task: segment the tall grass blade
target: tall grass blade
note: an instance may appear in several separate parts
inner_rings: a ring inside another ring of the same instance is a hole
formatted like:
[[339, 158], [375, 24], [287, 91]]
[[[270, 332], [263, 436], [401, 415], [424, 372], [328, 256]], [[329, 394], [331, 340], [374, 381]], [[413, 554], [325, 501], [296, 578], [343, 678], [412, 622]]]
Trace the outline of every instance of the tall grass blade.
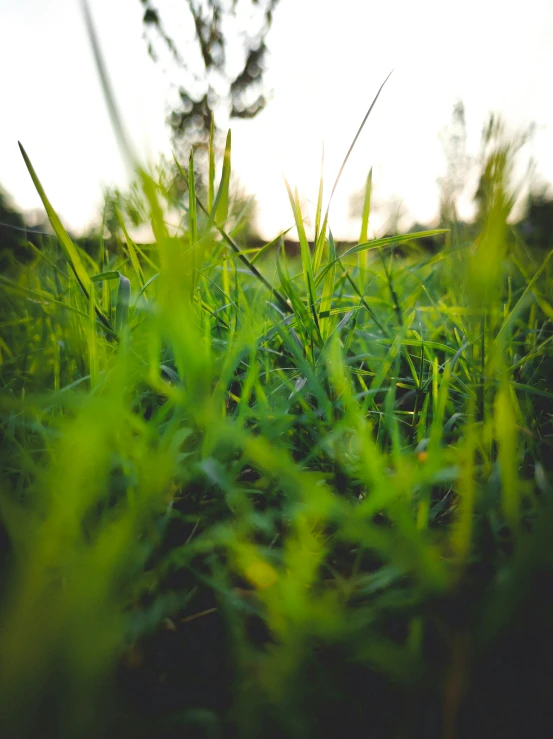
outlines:
[[49, 219], [70, 264], [85, 295], [88, 296], [91, 283], [90, 278], [80, 258], [78, 251], [66, 231], [51, 204], [22, 144], [18, 142], [24, 160], [34, 185], [42, 201]]
[[220, 183], [215, 199], [211, 216], [210, 223], [214, 222], [216, 226], [225, 227], [226, 222], [228, 217], [231, 168], [231, 131], [228, 130], [225, 148], [224, 152], [223, 165]]
[[[406, 243], [412, 241], [449, 232], [448, 229], [433, 229], [427, 231], [417, 232], [409, 234], [402, 234], [390, 237], [384, 237], [379, 239], [375, 239], [366, 243], [357, 245], [348, 249], [336, 259], [344, 259], [350, 255], [360, 252], [377, 249], [397, 244]], [[317, 276], [316, 285], [318, 285], [332, 265], [332, 263], [328, 263]]]
[[[272, 285], [267, 281], [251, 261], [245, 256], [237, 245], [227, 233], [222, 226], [215, 224], [215, 226], [223, 238], [225, 242], [237, 255], [240, 260], [246, 265], [249, 270], [274, 296], [277, 300], [281, 308], [286, 312], [291, 312], [291, 307]], [[197, 196], [197, 203], [206, 216], [210, 215]]]
[[315, 285], [311, 253], [308, 241], [306, 235], [297, 191], [293, 194], [287, 181], [285, 180], [290, 201], [293, 211], [296, 223], [296, 227], [300, 243], [300, 251], [303, 275], [309, 301], [309, 309], [313, 317], [313, 321], [318, 333], [319, 331], [318, 320], [316, 306], [316, 298]]
[[136, 245], [129, 235], [121, 213], [117, 207], [116, 209], [116, 213], [119, 223], [124, 234], [131, 262], [141, 289], [145, 283], [144, 274], [137, 255]]
[[128, 325], [128, 320], [130, 300], [131, 284], [128, 278], [118, 271], [107, 271], [91, 277], [92, 282], [117, 281], [118, 285], [117, 290], [115, 330], [120, 338], [123, 331]]
[[336, 249], [332, 231], [329, 229], [328, 241], [329, 245], [329, 260], [331, 267], [327, 272], [324, 281], [319, 312], [320, 328], [323, 341], [327, 340], [331, 333], [331, 326], [330, 313], [334, 292], [336, 272]]
[[386, 83], [393, 72], [393, 69], [387, 76], [381, 85], [368, 110], [345, 156], [332, 188], [325, 217], [325, 221], [327, 221], [330, 205], [338, 185], [343, 172], [355, 145], [383, 89]]
[[213, 211], [215, 184], [215, 154], [214, 133], [215, 129], [214, 124], [214, 117], [212, 117], [210, 127], [209, 146], [209, 150], [208, 154], [209, 158], [208, 167], [208, 195], [207, 208], [209, 213]]
[[87, 31], [104, 96], [119, 148], [129, 169], [134, 173], [138, 167], [138, 158], [131, 145], [130, 140], [124, 128], [121, 115], [118, 108], [111, 83], [100, 47], [98, 37], [87, 0], [80, 0]]
[[372, 167], [371, 167], [366, 181], [362, 214], [361, 228], [359, 240], [359, 244], [367, 243], [369, 239], [368, 234], [369, 221], [371, 208], [372, 184]]
[[313, 269], [313, 273], [317, 273], [322, 260], [323, 251], [325, 242], [326, 230], [326, 223], [324, 230], [321, 226], [321, 220], [323, 197], [323, 184], [324, 162], [324, 146], [323, 144], [321, 160], [321, 168], [319, 182], [319, 186], [316, 210], [314, 242]]

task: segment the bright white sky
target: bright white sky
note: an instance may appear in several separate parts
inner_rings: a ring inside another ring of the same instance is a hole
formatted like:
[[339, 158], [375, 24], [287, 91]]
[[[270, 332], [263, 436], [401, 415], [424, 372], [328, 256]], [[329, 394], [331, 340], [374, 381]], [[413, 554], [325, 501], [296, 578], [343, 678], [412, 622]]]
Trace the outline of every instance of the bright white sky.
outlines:
[[[322, 142], [325, 146], [325, 179], [329, 190], [340, 163], [378, 87], [391, 69], [395, 69], [378, 102], [350, 160], [331, 209], [331, 226], [337, 237], [356, 237], [359, 223], [348, 218], [348, 197], [362, 186], [372, 164], [376, 203], [400, 198], [406, 218], [428, 223], [436, 214], [439, 201], [436, 180], [445, 168], [438, 132], [450, 121], [453, 103], [462, 98], [466, 107], [469, 153], [478, 153], [481, 130], [488, 111], [502, 112], [513, 131], [534, 122], [539, 126], [531, 146], [522, 156], [534, 155], [540, 180], [553, 182], [553, 97], [550, 90], [553, 67], [553, 0], [525, 0], [524, 4], [497, 0], [385, 0], [280, 0], [268, 41], [271, 52], [266, 81], [275, 93], [267, 109], [254, 120], [233, 122], [233, 166], [247, 190], [258, 197], [260, 230], [267, 238], [290, 225], [292, 220], [282, 175], [297, 187], [304, 202], [316, 200]], [[0, 55], [2, 110], [0, 117], [0, 183], [24, 210], [41, 206], [16, 145], [21, 139], [53, 204], [69, 228], [84, 229], [100, 212], [102, 184], [125, 184], [127, 176], [111, 127], [92, 59], [78, 0], [0, 0]], [[106, 60], [128, 130], [143, 154], [154, 159], [157, 152], [170, 153], [169, 137], [164, 125], [168, 80], [149, 58], [143, 41], [140, 0], [89, 0]], [[158, 0], [161, 9], [180, 0]]]

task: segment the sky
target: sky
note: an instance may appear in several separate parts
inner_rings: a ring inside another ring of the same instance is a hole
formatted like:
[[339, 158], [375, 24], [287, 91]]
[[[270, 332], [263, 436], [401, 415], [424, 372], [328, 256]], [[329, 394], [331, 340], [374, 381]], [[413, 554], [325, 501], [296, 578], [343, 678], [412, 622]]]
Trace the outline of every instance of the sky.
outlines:
[[[536, 181], [553, 183], [553, 98], [549, 92], [553, 61], [553, 0], [526, 0], [524, 4], [492, 0], [386, 0], [280, 0], [268, 39], [270, 54], [264, 82], [272, 92], [269, 106], [252, 121], [232, 121], [233, 167], [244, 189], [258, 198], [258, 229], [266, 239], [293, 225], [283, 177], [298, 188], [303, 203], [311, 213], [316, 201], [322, 146], [325, 150], [324, 176], [328, 194], [342, 160], [373, 97], [390, 71], [394, 70], [379, 99], [349, 161], [332, 204], [330, 223], [337, 238], [356, 238], [360, 220], [349, 216], [350, 195], [360, 190], [372, 165], [375, 203], [374, 232], [384, 228], [392, 210], [403, 214], [400, 224], [429, 223], [436, 217], [439, 200], [438, 178], [444, 174], [445, 160], [439, 134], [449, 124], [454, 104], [462, 99], [466, 110], [468, 154], [478, 156], [482, 128], [489, 112], [501, 113], [512, 132], [536, 125], [533, 138], [521, 153], [516, 176], [522, 177], [530, 157], [536, 161]], [[124, 187], [129, 177], [112, 129], [88, 43], [79, 0], [0, 0], [0, 55], [2, 110], [0, 117], [0, 184], [23, 210], [41, 208], [16, 143], [22, 141], [52, 203], [67, 227], [80, 232], [93, 222], [101, 211], [102, 187], [114, 184]], [[172, 155], [165, 120], [170, 93], [168, 73], [149, 59], [142, 33], [140, 0], [90, 0], [90, 6], [126, 129], [144, 160], [154, 162], [158, 154]], [[158, 9], [174, 11], [180, 0], [158, 0]], [[470, 216], [470, 186], [461, 205], [461, 215]]]

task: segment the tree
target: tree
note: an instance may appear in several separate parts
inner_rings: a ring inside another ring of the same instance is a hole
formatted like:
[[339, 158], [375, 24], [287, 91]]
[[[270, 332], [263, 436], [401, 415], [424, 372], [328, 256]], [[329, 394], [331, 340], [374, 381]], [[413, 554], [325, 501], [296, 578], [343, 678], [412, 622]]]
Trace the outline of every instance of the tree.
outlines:
[[[482, 135], [482, 149], [480, 157], [480, 166], [481, 170], [478, 185], [474, 197], [476, 208], [476, 222], [483, 224], [494, 211], [502, 211], [505, 221], [510, 214], [521, 189], [522, 182], [515, 188], [512, 182], [512, 173], [515, 156], [534, 134], [535, 126], [532, 124], [525, 130], [512, 134], [507, 133], [504, 121], [491, 113], [484, 127]], [[532, 161], [527, 171], [527, 177], [531, 179], [532, 171]]]
[[546, 188], [544, 187], [540, 190], [531, 190], [527, 199], [525, 216], [518, 225], [526, 243], [533, 249], [549, 251], [553, 248], [553, 198]]
[[0, 187], [0, 270], [5, 273], [16, 262], [22, 259], [26, 255], [25, 244], [27, 237], [25, 220], [20, 212], [14, 207], [8, 194]]
[[470, 168], [472, 163], [466, 149], [467, 143], [467, 137], [465, 113], [465, 107], [463, 101], [458, 101], [453, 108], [451, 124], [441, 131], [440, 137], [446, 161], [446, 171], [443, 177], [437, 179], [440, 190], [440, 222], [444, 224], [457, 221], [457, 202], [467, 183]]
[[[25, 216], [18, 210], [9, 194], [0, 186], [0, 273], [5, 273], [32, 259], [33, 255], [31, 244], [40, 248], [44, 236], [51, 237], [49, 224], [44, 220], [43, 213], [39, 211], [34, 213], [27, 211]], [[34, 224], [29, 226], [29, 219]]]
[[160, 50], [167, 52], [179, 71], [180, 80], [177, 86], [177, 101], [168, 118], [175, 144], [186, 147], [206, 144], [215, 113], [231, 118], [254, 118], [266, 105], [266, 95], [263, 90], [262, 81], [267, 50], [265, 39], [271, 25], [274, 10], [279, 0], [182, 0], [192, 44], [187, 44], [186, 57], [182, 54], [178, 40], [172, 38], [162, 20], [161, 7], [168, 8], [166, 0], [140, 0], [144, 8], [144, 33], [150, 56], [158, 62]]

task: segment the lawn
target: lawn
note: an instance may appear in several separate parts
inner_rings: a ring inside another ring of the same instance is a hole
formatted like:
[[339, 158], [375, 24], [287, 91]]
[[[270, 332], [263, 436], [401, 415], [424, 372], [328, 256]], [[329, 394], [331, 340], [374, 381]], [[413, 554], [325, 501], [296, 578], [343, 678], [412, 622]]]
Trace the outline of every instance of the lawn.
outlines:
[[[239, 242], [240, 222], [230, 216], [231, 135], [220, 165], [211, 147], [206, 187], [197, 186], [193, 158], [181, 169], [188, 190], [178, 201], [142, 169], [137, 170], [141, 200], [152, 226], [152, 243], [136, 244], [121, 212], [119, 230], [86, 252], [66, 234], [24, 149], [22, 155], [56, 233], [0, 277], [1, 340], [0, 629], [0, 723], [5, 737], [195, 737], [284, 738], [360, 736], [391, 738], [550, 737], [553, 638], [552, 343], [553, 296], [551, 254], [530, 252], [509, 220], [511, 144], [498, 139], [489, 151], [476, 239], [457, 228], [369, 239], [370, 178], [358, 245], [337, 254], [320, 184], [314, 239], [308, 243], [297, 194], [289, 193], [300, 246], [297, 258], [286, 254], [280, 237], [259, 250]], [[418, 241], [433, 236], [442, 248], [430, 255]], [[179, 227], [168, 226], [168, 212], [180, 215]]]

